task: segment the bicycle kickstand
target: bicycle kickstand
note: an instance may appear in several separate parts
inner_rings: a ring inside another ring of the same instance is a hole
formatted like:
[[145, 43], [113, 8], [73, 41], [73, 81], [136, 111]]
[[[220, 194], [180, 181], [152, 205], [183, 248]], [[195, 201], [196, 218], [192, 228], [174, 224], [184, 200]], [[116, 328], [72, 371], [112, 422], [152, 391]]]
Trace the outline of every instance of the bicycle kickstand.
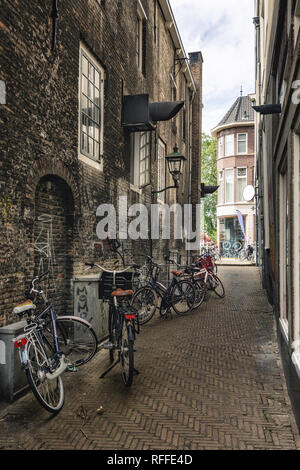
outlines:
[[100, 377], [100, 378], [104, 378], [116, 365], [120, 363], [120, 359], [118, 359], [115, 363], [104, 372]]

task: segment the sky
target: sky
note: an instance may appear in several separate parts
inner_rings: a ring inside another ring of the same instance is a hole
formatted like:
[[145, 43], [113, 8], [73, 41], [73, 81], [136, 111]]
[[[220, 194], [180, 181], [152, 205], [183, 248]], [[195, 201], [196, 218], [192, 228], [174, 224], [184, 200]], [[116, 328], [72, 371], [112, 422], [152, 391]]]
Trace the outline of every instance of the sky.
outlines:
[[255, 29], [253, 24], [254, 10], [254, 0], [169, 0], [171, 5], [183, 44], [186, 53], [201, 51], [204, 59], [203, 70], [203, 132], [210, 134], [212, 128], [216, 127], [234, 102], [240, 94], [242, 85], [244, 95], [255, 92], [254, 49]]

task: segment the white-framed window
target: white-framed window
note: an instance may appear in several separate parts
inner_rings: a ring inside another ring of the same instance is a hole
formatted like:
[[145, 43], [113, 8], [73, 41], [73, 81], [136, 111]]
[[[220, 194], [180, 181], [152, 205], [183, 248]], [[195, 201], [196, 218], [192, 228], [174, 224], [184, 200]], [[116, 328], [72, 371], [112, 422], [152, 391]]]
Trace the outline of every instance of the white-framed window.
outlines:
[[150, 183], [150, 132], [137, 132], [137, 133], [131, 133], [131, 184], [137, 188], [140, 188]]
[[86, 48], [81, 43], [80, 50], [80, 107], [79, 131], [80, 147], [80, 154], [92, 160], [100, 163], [100, 158], [103, 153], [104, 97], [104, 70]]
[[224, 137], [222, 136], [223, 137], [219, 137], [218, 142], [218, 156], [219, 158], [224, 157]]
[[[162, 140], [158, 138], [158, 181], [157, 190], [161, 190], [165, 188], [166, 186], [166, 159], [165, 161], [166, 153], [166, 146]], [[163, 202], [165, 202], [165, 193], [163, 192], [158, 194], [158, 199]]]
[[221, 204], [224, 202], [223, 191], [223, 174], [224, 174], [223, 170], [221, 171], [219, 171], [218, 176], [219, 183], [218, 198], [218, 203]]
[[243, 196], [244, 189], [246, 188], [247, 184], [247, 168], [237, 168], [237, 202], [245, 202]]
[[225, 156], [230, 156], [234, 155], [234, 134], [230, 134], [225, 136]]
[[237, 153], [240, 154], [247, 154], [248, 152], [248, 134], [246, 133], [241, 133], [237, 135]]
[[234, 202], [234, 169], [226, 169], [225, 172], [225, 201], [226, 203], [230, 203]]

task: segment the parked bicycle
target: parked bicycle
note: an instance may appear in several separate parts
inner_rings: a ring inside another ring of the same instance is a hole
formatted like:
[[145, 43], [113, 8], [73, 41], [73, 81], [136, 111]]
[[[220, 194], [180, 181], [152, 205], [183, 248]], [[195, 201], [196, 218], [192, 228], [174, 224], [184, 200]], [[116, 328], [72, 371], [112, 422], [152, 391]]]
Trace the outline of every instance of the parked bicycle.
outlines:
[[[48, 272], [34, 278], [26, 295], [27, 300], [14, 308], [13, 313], [20, 318], [27, 314], [26, 324], [23, 334], [13, 340], [16, 348], [18, 349], [22, 368], [25, 372], [30, 386], [34, 395], [38, 401], [48, 412], [57, 413], [62, 409], [64, 402], [64, 389], [61, 376], [64, 371], [76, 372], [78, 368], [92, 359], [97, 350], [98, 341], [94, 330], [91, 324], [81, 318], [73, 316], [56, 316], [53, 306], [48, 301], [43, 291], [38, 285]], [[33, 302], [35, 296], [41, 297], [47, 307], [40, 313], [35, 314], [36, 306]]]
[[186, 278], [193, 284], [195, 291], [195, 300], [193, 305], [192, 310], [198, 309], [201, 305], [206, 297], [207, 292], [207, 288], [205, 283], [203, 279], [196, 276], [199, 270], [194, 263], [189, 265], [183, 266], [173, 260], [166, 259], [167, 262], [171, 264], [175, 264], [181, 273], [181, 278]]
[[[172, 270], [173, 278], [167, 287], [157, 280], [161, 270], [159, 265], [154, 262], [152, 258], [147, 257], [149, 265], [149, 277], [146, 285], [141, 287], [134, 294], [131, 303], [137, 310], [140, 324], [144, 324], [151, 320], [157, 308], [161, 317], [166, 318], [172, 309], [179, 315], [185, 315], [193, 308], [196, 296], [193, 284], [187, 279], [180, 279], [182, 272]], [[158, 305], [160, 300], [160, 305]]]
[[[109, 338], [107, 342], [103, 344], [103, 349], [109, 350], [109, 355], [112, 366], [107, 369], [101, 376], [103, 379], [116, 365], [121, 364], [121, 371], [123, 380], [126, 386], [130, 387], [132, 385], [134, 372], [138, 374], [138, 372], [134, 367], [134, 343], [137, 335], [140, 331], [139, 324], [139, 320], [135, 308], [130, 304], [130, 300], [133, 294], [132, 285], [135, 272], [127, 272], [131, 269], [136, 270], [140, 267], [136, 265], [130, 266], [120, 271], [113, 270], [113, 271], [108, 270], [100, 265], [93, 263], [84, 263], [91, 269], [96, 267], [102, 271], [99, 286], [99, 299], [109, 302], [109, 313], [108, 324]], [[117, 352], [117, 358], [115, 362], [115, 352]]]
[[223, 298], [225, 297], [225, 289], [221, 280], [212, 269], [209, 264], [201, 259], [195, 264], [199, 269], [197, 274], [194, 277], [198, 280], [202, 279], [206, 286], [207, 290], [213, 291], [218, 297]]
[[252, 263], [255, 259], [255, 250], [253, 246], [251, 245], [247, 245], [247, 247], [243, 248], [243, 249], [240, 253], [240, 259], [243, 261], [252, 261]]

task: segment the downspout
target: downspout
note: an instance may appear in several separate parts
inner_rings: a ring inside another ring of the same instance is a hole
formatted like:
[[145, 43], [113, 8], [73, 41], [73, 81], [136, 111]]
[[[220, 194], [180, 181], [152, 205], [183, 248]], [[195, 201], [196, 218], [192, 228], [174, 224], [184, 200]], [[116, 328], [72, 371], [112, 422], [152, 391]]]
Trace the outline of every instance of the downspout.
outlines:
[[[258, 208], [259, 196], [258, 192], [259, 188], [256, 184], [256, 181], [258, 184], [258, 173], [257, 168], [261, 169], [261, 142], [260, 121], [260, 117], [256, 116], [256, 120], [255, 157], [254, 179], [255, 193], [256, 219], [256, 266], [259, 266], [258, 253], [259, 226], [258, 219]], [[255, 27], [255, 46], [256, 68], [256, 82], [257, 86], [256, 93], [256, 104], [259, 105], [261, 104], [261, 73], [260, 50], [260, 22], [259, 13], [258, 2], [255, 1], [255, 11], [257, 16], [253, 20]]]
[[[193, 119], [193, 102], [195, 97], [195, 93], [192, 89], [190, 92], [189, 103], [189, 185], [188, 200], [188, 204], [191, 205], [192, 203], [192, 165], [193, 145], [192, 147], [193, 141], [192, 137], [193, 135], [192, 131]], [[188, 250], [187, 255], [187, 264], [189, 264], [190, 260], [190, 253]]]

